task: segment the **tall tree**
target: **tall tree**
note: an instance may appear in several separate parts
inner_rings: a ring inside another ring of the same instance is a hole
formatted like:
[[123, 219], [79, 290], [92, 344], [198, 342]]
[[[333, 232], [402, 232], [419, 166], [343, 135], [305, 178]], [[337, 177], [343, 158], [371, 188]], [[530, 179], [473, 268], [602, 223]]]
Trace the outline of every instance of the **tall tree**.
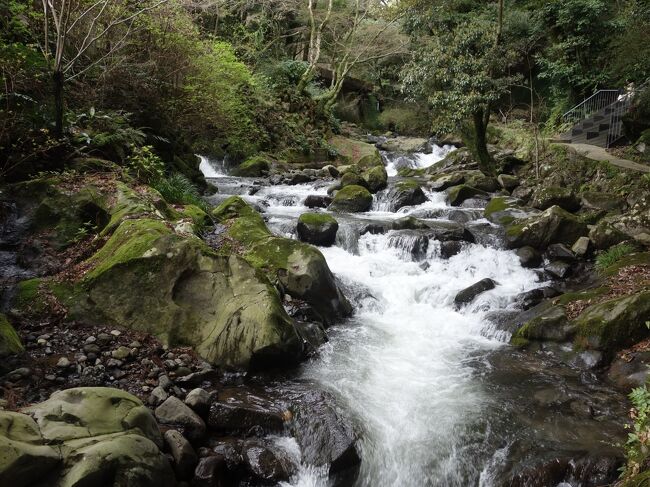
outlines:
[[[41, 49], [51, 73], [53, 85], [55, 132], [57, 137], [63, 136], [64, 120], [64, 87], [66, 82], [81, 75], [112, 55], [127, 43], [135, 20], [138, 16], [167, 2], [169, 0], [146, 0], [139, 2], [134, 9], [132, 3], [125, 0], [42, 0], [42, 22], [43, 42]], [[108, 38], [119, 27], [123, 27], [122, 32], [101, 50], [95, 49], [98, 43]]]

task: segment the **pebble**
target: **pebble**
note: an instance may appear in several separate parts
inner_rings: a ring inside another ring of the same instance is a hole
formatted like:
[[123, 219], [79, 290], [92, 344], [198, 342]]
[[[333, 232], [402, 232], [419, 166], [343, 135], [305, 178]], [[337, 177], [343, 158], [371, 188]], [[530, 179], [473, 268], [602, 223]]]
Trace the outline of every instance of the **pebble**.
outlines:
[[23, 367], [14, 370], [8, 374], [8, 378], [11, 380], [18, 380], [22, 378], [25, 378], [31, 375], [31, 371], [29, 368]]
[[190, 375], [192, 372], [192, 370], [187, 367], [183, 366], [181, 366], [175, 371], [178, 377], [184, 377]]
[[115, 330], [111, 330], [110, 334], [115, 337], [118, 337], [122, 335], [121, 331], [114, 329]]
[[93, 354], [99, 354], [101, 351], [100, 346], [96, 344], [92, 343], [84, 345], [83, 350], [88, 356], [92, 353]]
[[94, 336], [90, 336], [86, 338], [85, 341], [86, 344], [95, 343], [97, 340], [98, 339]]
[[105, 346], [109, 344], [113, 340], [112, 336], [105, 333], [100, 333], [97, 337], [97, 343], [100, 345]]
[[185, 399], [185, 404], [187, 405], [200, 415], [203, 415], [208, 412], [210, 404], [210, 394], [202, 388], [196, 388], [188, 393]]
[[172, 383], [172, 382], [168, 376], [163, 374], [159, 377], [158, 384], [163, 390], [167, 390], [171, 387]]
[[70, 360], [66, 357], [61, 357], [58, 361], [56, 365], [59, 368], [68, 368], [70, 365]]
[[128, 346], [131, 348], [141, 348], [142, 346], [142, 344], [138, 341], [134, 341]]
[[112, 351], [111, 353], [112, 357], [119, 360], [123, 360], [127, 358], [131, 353], [131, 351], [128, 347], [121, 346], [117, 349]]
[[167, 399], [170, 395], [161, 387], [159, 386], [154, 388], [148, 398], [148, 403], [153, 406], [158, 406]]

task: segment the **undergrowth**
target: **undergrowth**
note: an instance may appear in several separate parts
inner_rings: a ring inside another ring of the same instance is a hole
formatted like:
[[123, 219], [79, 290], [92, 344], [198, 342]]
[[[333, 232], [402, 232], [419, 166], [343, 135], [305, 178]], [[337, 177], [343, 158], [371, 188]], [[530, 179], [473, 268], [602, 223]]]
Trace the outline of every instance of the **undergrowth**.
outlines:
[[604, 252], [597, 257], [596, 261], [596, 265], [597, 269], [601, 272], [616, 263], [624, 257], [634, 252], [634, 247], [628, 244], [622, 244], [613, 247]]

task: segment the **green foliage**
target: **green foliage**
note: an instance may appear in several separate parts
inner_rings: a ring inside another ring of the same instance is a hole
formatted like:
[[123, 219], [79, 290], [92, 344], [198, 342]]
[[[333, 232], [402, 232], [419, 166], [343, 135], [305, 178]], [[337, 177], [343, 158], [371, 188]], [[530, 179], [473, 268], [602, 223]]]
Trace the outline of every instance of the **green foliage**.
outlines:
[[163, 197], [167, 202], [173, 204], [194, 205], [206, 212], [210, 211], [210, 206], [200, 195], [196, 187], [183, 174], [175, 173], [168, 177], [163, 177], [153, 182], [152, 185]]
[[69, 121], [72, 143], [88, 154], [100, 155], [110, 160], [119, 161], [125, 161], [132, 149], [142, 146], [145, 140], [144, 132], [131, 126], [130, 121], [131, 114], [120, 111], [98, 111], [92, 106], [88, 111], [70, 115]]
[[420, 135], [429, 133], [431, 128], [430, 123], [430, 114], [426, 111], [415, 105], [406, 105], [402, 106], [397, 106], [389, 107], [379, 114], [379, 121], [383, 129], [394, 131], [400, 134], [409, 135]]
[[640, 82], [650, 78], [650, 30], [648, 26], [650, 22], [650, 3], [645, 0], [629, 0], [623, 3], [623, 8], [617, 20], [617, 25], [621, 33], [612, 40], [609, 71], [609, 77], [616, 82], [617, 86], [622, 86], [631, 81]]
[[634, 247], [628, 244], [620, 244], [605, 251], [596, 258], [596, 266], [599, 271], [602, 272], [625, 257], [634, 252]]
[[650, 450], [650, 392], [646, 385], [633, 389], [629, 396], [633, 406], [630, 412], [630, 416], [632, 420], [631, 432], [628, 433], [628, 439], [625, 445], [625, 449], [627, 462], [624, 468], [622, 477], [628, 479], [640, 473]]
[[141, 147], [133, 146], [131, 155], [128, 156], [127, 163], [130, 172], [139, 180], [146, 183], [157, 181], [163, 178], [165, 166], [163, 161], [154, 153], [152, 146], [145, 146]]

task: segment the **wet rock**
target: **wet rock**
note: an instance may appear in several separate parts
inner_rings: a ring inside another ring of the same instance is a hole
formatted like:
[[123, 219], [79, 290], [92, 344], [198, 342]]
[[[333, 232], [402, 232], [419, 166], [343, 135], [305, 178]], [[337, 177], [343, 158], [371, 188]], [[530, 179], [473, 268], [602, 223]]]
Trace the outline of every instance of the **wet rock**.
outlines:
[[170, 395], [161, 387], [157, 385], [152, 391], [148, 398], [148, 403], [152, 406], [157, 406], [163, 403]]
[[341, 188], [345, 188], [347, 186], [361, 186], [367, 189], [369, 189], [366, 181], [359, 175], [354, 172], [350, 171], [344, 174], [341, 178], [340, 183]]
[[367, 187], [371, 193], [376, 193], [386, 188], [388, 184], [388, 176], [385, 167], [382, 165], [378, 165], [364, 172], [363, 176], [367, 183]]
[[276, 449], [260, 441], [254, 440], [244, 443], [242, 450], [242, 454], [245, 463], [249, 470], [256, 479], [269, 482], [274, 482], [287, 481], [295, 469], [286, 455], [276, 447]]
[[629, 352], [623, 355], [619, 355], [617, 359], [613, 361], [607, 373], [607, 379], [621, 389], [628, 391], [636, 387], [640, 387], [644, 385], [650, 375], [650, 352]]
[[23, 351], [23, 346], [18, 335], [4, 314], [0, 313], [0, 359]]
[[488, 278], [485, 278], [470, 286], [464, 289], [457, 294], [454, 300], [456, 306], [459, 307], [465, 304], [469, 304], [479, 295], [487, 291], [495, 288], [497, 283], [493, 280]]
[[542, 262], [542, 257], [533, 247], [529, 246], [525, 246], [518, 249], [516, 253], [519, 258], [522, 267], [529, 268], [536, 268], [540, 266]]
[[418, 182], [414, 180], [405, 180], [397, 183], [388, 190], [386, 197], [390, 202], [392, 211], [397, 211], [402, 208], [408, 206], [414, 206], [419, 205], [427, 201], [427, 199]]
[[535, 306], [536, 306], [544, 300], [557, 296], [559, 293], [554, 287], [546, 287], [540, 288], [521, 293], [515, 298], [516, 302], [519, 303], [522, 309], [527, 310]]
[[363, 234], [369, 233], [375, 235], [381, 234], [385, 234], [388, 230], [384, 225], [378, 224], [368, 224], [364, 226], [359, 230], [360, 235], [365, 235]]
[[544, 267], [545, 272], [553, 278], [558, 279], [564, 279], [570, 275], [572, 270], [572, 266], [568, 263], [560, 260], [554, 260]]
[[339, 415], [334, 403], [334, 399], [330, 394], [320, 391], [311, 390], [300, 395], [294, 403], [293, 408], [294, 415], [293, 432], [302, 452], [302, 460], [305, 464], [317, 466], [325, 466], [330, 464], [330, 474], [335, 474], [359, 466], [360, 460], [356, 447], [356, 436], [349, 420]]
[[422, 230], [430, 228], [426, 223], [412, 216], [405, 216], [407, 217], [400, 218], [396, 220], [392, 223], [392, 230]]
[[185, 399], [185, 404], [201, 416], [204, 416], [209, 411], [210, 405], [210, 394], [205, 390], [200, 388], [196, 388], [188, 393]]
[[211, 406], [208, 420], [208, 424], [212, 429], [223, 432], [245, 432], [256, 426], [261, 426], [266, 432], [277, 433], [283, 430], [286, 422], [291, 419], [291, 414], [285, 405], [274, 401], [260, 393], [256, 393], [244, 388], [229, 388], [219, 392], [217, 400]]
[[305, 213], [299, 216], [297, 227], [297, 232], [300, 240], [314, 245], [323, 246], [330, 246], [334, 244], [339, 225], [335, 218], [328, 214], [324, 213]]
[[211, 385], [219, 380], [219, 373], [215, 370], [211, 368], [206, 368], [204, 369], [185, 376], [176, 379], [176, 383], [184, 387], [193, 387], [200, 386], [204, 384]]
[[533, 189], [529, 187], [523, 186], [519, 186], [512, 191], [512, 196], [520, 200], [525, 204], [529, 201], [533, 194]]
[[242, 440], [219, 440], [211, 443], [212, 449], [212, 453], [223, 458], [227, 469], [231, 471], [236, 470], [242, 466], [244, 461], [242, 455], [241, 449], [242, 449]]
[[438, 177], [429, 184], [430, 188], [435, 191], [443, 191], [449, 188], [463, 184], [465, 181], [465, 175], [461, 172], [453, 172], [455, 173], [444, 174]]
[[576, 212], [580, 207], [580, 203], [577, 197], [569, 188], [561, 187], [543, 187], [536, 190], [531, 203], [533, 207], [541, 210], [545, 210], [553, 206], [557, 206], [569, 212]]
[[192, 487], [221, 487], [225, 486], [225, 476], [226, 464], [224, 458], [218, 455], [201, 458], [194, 472], [194, 478], [192, 481]]
[[562, 244], [552, 244], [548, 246], [546, 251], [546, 255], [549, 260], [558, 260], [566, 262], [575, 262], [575, 255], [566, 245]]
[[591, 456], [578, 458], [564, 457], [553, 458], [525, 468], [514, 476], [507, 485], [511, 487], [541, 487], [567, 485], [580, 485], [586, 487], [595, 487], [614, 483], [618, 477], [618, 469], [622, 463], [622, 458], [614, 456]]
[[161, 405], [156, 408], [155, 413], [156, 418], [163, 424], [176, 425], [182, 427], [185, 435], [192, 441], [198, 441], [202, 439], [206, 430], [206, 426], [203, 420], [191, 409], [178, 398], [172, 396], [165, 400]]
[[309, 355], [317, 351], [322, 345], [328, 341], [327, 335], [325, 330], [321, 324], [317, 322], [306, 322], [296, 321], [296, 328], [300, 336], [306, 344], [305, 348], [308, 355]]
[[429, 234], [433, 234], [435, 239], [442, 242], [451, 241], [457, 241], [473, 243], [475, 242], [474, 236], [464, 225], [451, 221], [437, 221], [429, 223]]
[[187, 480], [191, 479], [198, 461], [197, 455], [190, 443], [181, 433], [175, 430], [168, 430], [164, 435], [164, 439], [172, 456], [174, 469], [176, 473], [176, 477], [180, 480]]
[[429, 245], [429, 236], [420, 232], [411, 230], [406, 230], [402, 231], [392, 231], [388, 238], [388, 246], [400, 250], [406, 254], [414, 261], [418, 261], [426, 258], [427, 252]]
[[545, 302], [527, 311], [522, 316], [528, 318], [526, 323], [513, 335], [511, 342], [516, 345], [528, 340], [538, 341], [566, 342], [571, 340], [575, 334], [576, 330], [576, 324], [568, 320], [564, 306], [555, 306], [550, 303]]
[[450, 205], [455, 206], [459, 206], [465, 201], [477, 197], [488, 198], [488, 193], [482, 190], [463, 184], [464, 185], [455, 186], [448, 190], [447, 195], [447, 201]]
[[328, 196], [318, 195], [309, 195], [304, 201], [303, 203], [306, 207], [311, 208], [326, 208], [332, 203], [332, 198]]
[[339, 190], [334, 197], [332, 202], [329, 207], [331, 211], [344, 212], [349, 212], [351, 213], [368, 211], [371, 207], [373, 199], [371, 193], [364, 187], [356, 185], [351, 185]]
[[441, 242], [440, 247], [440, 256], [444, 259], [448, 259], [455, 255], [459, 254], [462, 250], [463, 246], [463, 242], [457, 241], [449, 241], [445, 242]]

